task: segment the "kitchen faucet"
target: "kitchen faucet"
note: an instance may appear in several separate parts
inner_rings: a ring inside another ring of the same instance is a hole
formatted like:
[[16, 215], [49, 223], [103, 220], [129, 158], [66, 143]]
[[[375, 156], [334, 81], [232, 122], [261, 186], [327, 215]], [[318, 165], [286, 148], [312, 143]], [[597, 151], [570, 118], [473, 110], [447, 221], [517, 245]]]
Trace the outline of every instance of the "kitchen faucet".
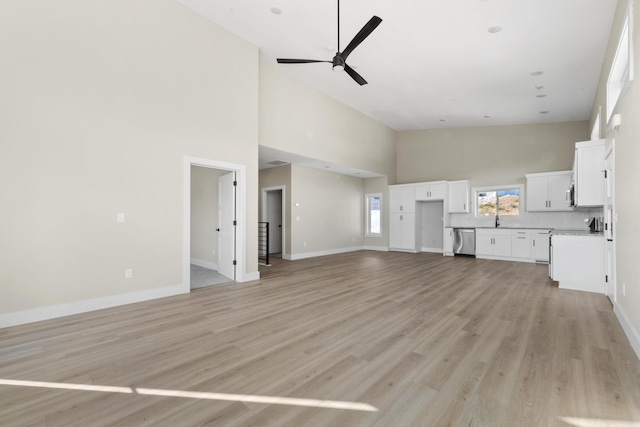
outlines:
[[500, 225], [500, 220], [498, 214], [496, 214], [495, 219], [495, 226], [497, 229]]

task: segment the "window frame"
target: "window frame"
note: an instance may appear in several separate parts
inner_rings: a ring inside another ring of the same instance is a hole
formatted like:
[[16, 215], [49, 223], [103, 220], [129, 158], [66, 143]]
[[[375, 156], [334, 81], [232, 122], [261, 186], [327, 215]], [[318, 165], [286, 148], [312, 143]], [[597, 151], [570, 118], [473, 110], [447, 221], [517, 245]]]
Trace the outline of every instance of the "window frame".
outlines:
[[[382, 206], [383, 202], [383, 193], [366, 193], [365, 196], [365, 233], [364, 232], [365, 237], [382, 237], [382, 214], [383, 210]], [[371, 233], [371, 199], [379, 197], [380, 203], [380, 233]]]
[[501, 221], [503, 220], [510, 221], [523, 219], [525, 210], [524, 205], [525, 195], [524, 184], [512, 184], [510, 185], [489, 186], [483, 187], [476, 187], [472, 188], [473, 204], [473, 210], [474, 220], [495, 221], [495, 215], [488, 216], [484, 215], [478, 215], [478, 193], [483, 192], [494, 192], [512, 190], [519, 190], [519, 207], [518, 205], [519, 215], [506, 215], [502, 216], [498, 215]]
[[617, 110], [629, 87], [633, 79], [633, 4], [630, 0], [628, 4], [623, 23], [618, 37], [616, 50], [608, 73], [606, 84], [606, 119], [607, 127], [611, 128], [611, 120]]

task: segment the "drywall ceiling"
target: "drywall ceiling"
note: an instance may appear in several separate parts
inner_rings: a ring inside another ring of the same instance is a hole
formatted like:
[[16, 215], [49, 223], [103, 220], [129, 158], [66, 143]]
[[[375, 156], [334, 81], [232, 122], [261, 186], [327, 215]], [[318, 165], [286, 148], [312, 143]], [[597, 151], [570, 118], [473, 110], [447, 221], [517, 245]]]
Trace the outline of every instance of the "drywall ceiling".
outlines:
[[183, 4], [257, 46], [263, 61], [396, 130], [462, 127], [588, 120], [611, 28], [617, 0], [352, 0], [341, 0], [341, 50], [374, 14], [384, 21], [351, 55], [346, 61], [370, 83], [360, 87], [345, 73], [333, 72], [329, 63], [292, 65], [276, 64], [276, 57], [331, 60], [337, 49], [337, 0], [296, 1], [292, 0], [180, 0]]

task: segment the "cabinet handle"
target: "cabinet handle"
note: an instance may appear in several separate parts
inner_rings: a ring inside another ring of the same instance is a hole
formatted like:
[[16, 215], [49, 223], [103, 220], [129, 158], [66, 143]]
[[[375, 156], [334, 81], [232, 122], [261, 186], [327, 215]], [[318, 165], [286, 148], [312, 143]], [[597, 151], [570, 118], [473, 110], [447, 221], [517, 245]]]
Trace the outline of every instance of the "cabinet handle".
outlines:
[[400, 211], [403, 211], [403, 205], [400, 205]]
[[518, 237], [518, 239], [526, 239], [526, 237]]
[[535, 247], [535, 240], [531, 241], [533, 242], [533, 247]]
[[466, 204], [467, 203], [463, 204], [463, 210], [466, 211]]
[[549, 203], [549, 206], [547, 207], [551, 208], [551, 201], [547, 202]]
[[403, 218], [403, 215], [400, 215], [400, 219], [402, 222]]

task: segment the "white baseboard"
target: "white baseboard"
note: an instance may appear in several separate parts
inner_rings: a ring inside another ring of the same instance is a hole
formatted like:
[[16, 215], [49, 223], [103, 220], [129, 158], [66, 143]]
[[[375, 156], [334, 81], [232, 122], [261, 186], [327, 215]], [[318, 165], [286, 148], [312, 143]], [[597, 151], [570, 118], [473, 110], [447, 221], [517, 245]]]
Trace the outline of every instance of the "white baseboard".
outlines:
[[191, 264], [204, 268], [205, 268], [213, 270], [218, 271], [219, 266], [217, 264], [202, 260], [193, 258], [191, 258], [190, 261]]
[[260, 272], [258, 271], [259, 272], [246, 273], [239, 278], [238, 282], [242, 283], [257, 280], [261, 279], [260, 278]]
[[422, 252], [437, 253], [441, 254], [443, 253], [443, 249], [441, 248], [436, 248], [422, 247]]
[[183, 284], [178, 285], [109, 296], [98, 298], [44, 307], [13, 312], [0, 315], [0, 328], [2, 328], [46, 320], [77, 314], [123, 305], [187, 293], [190, 291], [185, 288]]
[[282, 257], [282, 259], [287, 260], [292, 260], [292, 258], [290, 254], [284, 254], [283, 252]]
[[387, 252], [389, 251], [389, 247], [381, 246], [364, 246], [362, 249], [366, 250], [377, 251]]
[[629, 340], [632, 347], [635, 352], [639, 360], [640, 358], [640, 336], [638, 332], [634, 328], [630, 322], [624, 311], [618, 303], [614, 301], [614, 312], [626, 335]]
[[363, 250], [363, 246], [358, 246], [360, 247], [341, 248], [323, 251], [311, 252], [296, 254], [291, 254], [289, 260], [297, 260], [316, 257], [345, 253]]

